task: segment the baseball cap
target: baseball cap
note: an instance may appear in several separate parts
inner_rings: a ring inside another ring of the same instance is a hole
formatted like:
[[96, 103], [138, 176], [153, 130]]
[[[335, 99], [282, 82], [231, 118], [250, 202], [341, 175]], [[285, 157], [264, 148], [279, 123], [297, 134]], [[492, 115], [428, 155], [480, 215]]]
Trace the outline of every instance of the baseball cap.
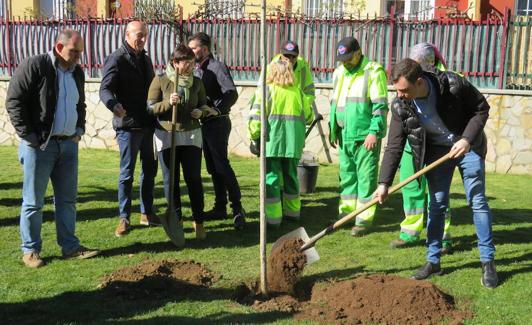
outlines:
[[288, 41], [284, 43], [282, 47], [281, 54], [285, 55], [289, 55], [298, 56], [299, 54], [299, 48], [297, 44], [295, 42], [291, 41]]
[[436, 60], [434, 48], [432, 44], [426, 43], [419, 43], [410, 48], [409, 58], [417, 61], [420, 65], [425, 66], [434, 66]]
[[355, 38], [351, 37], [346, 37], [342, 39], [341, 39], [337, 46], [336, 53], [336, 61], [340, 61], [344, 62], [350, 60], [355, 52], [360, 48], [358, 41]]

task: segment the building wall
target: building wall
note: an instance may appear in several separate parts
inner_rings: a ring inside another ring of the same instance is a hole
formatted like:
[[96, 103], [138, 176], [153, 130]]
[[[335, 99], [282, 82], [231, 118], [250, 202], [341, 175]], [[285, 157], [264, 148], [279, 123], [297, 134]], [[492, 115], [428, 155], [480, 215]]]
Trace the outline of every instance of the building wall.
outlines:
[[[506, 7], [510, 8], [513, 11], [515, 7], [515, 0], [436, 0], [435, 7], [455, 6], [461, 11], [467, 11], [469, 17], [474, 20], [478, 20], [485, 17], [493, 11], [494, 11], [502, 16], [504, 15], [504, 11]], [[443, 9], [436, 9], [435, 16], [437, 18], [442, 17], [446, 17], [447, 10]]]
[[40, 11], [39, 0], [11, 0], [11, 17], [15, 17], [20, 16], [20, 17], [27, 16], [31, 13], [39, 13]]
[[[485, 129], [488, 140], [488, 153], [486, 159], [486, 167], [488, 171], [493, 172], [519, 174], [532, 174], [532, 92], [516, 92], [512, 93], [507, 91], [502, 94], [484, 92], [491, 107], [489, 119]], [[100, 87], [99, 80], [93, 79], [86, 82], [87, 116], [86, 133], [81, 142], [81, 147], [100, 148], [104, 149], [117, 150], [115, 135], [111, 124], [112, 114], [100, 101], [98, 92]], [[230, 138], [229, 149], [231, 153], [243, 156], [251, 156], [247, 136], [247, 120], [249, 109], [249, 101], [256, 88], [242, 85], [237, 87], [239, 94], [239, 99], [231, 111], [231, 116], [233, 127]], [[17, 137], [4, 108], [0, 108], [0, 145], [15, 145], [19, 142]], [[329, 105], [330, 85], [318, 86], [316, 104], [320, 113], [324, 116], [323, 127], [328, 138]], [[306, 141], [305, 150], [316, 154], [321, 162], [327, 162], [322, 140], [315, 127]], [[0, 103], [4, 104], [9, 79], [2, 79], [0, 83]], [[331, 149], [331, 155], [334, 162], [338, 162], [338, 154], [336, 150]], [[394, 92], [390, 91], [388, 98], [392, 100], [395, 96]]]

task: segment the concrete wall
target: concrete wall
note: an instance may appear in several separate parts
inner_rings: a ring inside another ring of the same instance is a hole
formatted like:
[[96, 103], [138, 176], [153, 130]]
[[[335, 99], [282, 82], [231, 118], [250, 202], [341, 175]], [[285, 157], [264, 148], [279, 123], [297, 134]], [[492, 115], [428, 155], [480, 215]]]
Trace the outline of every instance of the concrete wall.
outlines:
[[[488, 137], [489, 144], [486, 165], [488, 171], [492, 172], [520, 174], [532, 174], [532, 91], [515, 91], [482, 90], [491, 106], [490, 115], [485, 131]], [[99, 79], [86, 82], [86, 94], [88, 107], [86, 133], [81, 142], [81, 147], [99, 148], [116, 150], [117, 146], [111, 124], [111, 114], [100, 101], [98, 93]], [[255, 89], [251, 83], [238, 83], [238, 90], [240, 95], [237, 104], [232, 108], [231, 117], [233, 124], [233, 130], [231, 134], [229, 149], [234, 154], [245, 156], [251, 156], [248, 149], [247, 128], [248, 103]], [[18, 139], [9, 121], [5, 107], [5, 98], [9, 79], [0, 79], [0, 145], [17, 145]], [[316, 103], [319, 111], [324, 117], [325, 121], [329, 121], [329, 103], [330, 85], [317, 85], [317, 99]], [[316, 127], [308, 137], [305, 150], [313, 152], [319, 156], [320, 162], [327, 162], [326, 154], [319, 134]], [[333, 162], [338, 162], [338, 157], [336, 150], [331, 149], [331, 155]], [[329, 131], [326, 122], [321, 123], [327, 137]], [[391, 90], [389, 95], [390, 101], [395, 95]]]

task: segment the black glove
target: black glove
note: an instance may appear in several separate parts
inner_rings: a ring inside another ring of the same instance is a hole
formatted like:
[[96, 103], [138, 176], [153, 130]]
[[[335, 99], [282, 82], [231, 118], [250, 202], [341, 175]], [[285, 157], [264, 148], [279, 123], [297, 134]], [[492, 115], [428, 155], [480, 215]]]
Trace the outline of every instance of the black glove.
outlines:
[[260, 155], [260, 140], [251, 140], [250, 142], [250, 146], [249, 148], [251, 153], [257, 156], [258, 158]]

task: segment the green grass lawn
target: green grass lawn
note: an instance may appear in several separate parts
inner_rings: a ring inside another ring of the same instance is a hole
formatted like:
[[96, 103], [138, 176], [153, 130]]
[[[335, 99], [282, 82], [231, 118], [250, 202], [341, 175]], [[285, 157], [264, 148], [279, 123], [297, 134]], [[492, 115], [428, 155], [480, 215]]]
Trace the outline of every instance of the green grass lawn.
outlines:
[[[248, 213], [249, 226], [245, 232], [235, 232], [230, 220], [207, 223], [208, 239], [202, 243], [194, 239], [190, 221], [186, 221], [187, 243], [185, 249], [178, 251], [170, 244], [161, 228], [146, 228], [138, 226], [138, 199], [134, 201], [131, 233], [123, 238], [115, 238], [114, 231], [117, 221], [117, 201], [118, 153], [100, 150], [80, 150], [77, 234], [85, 246], [102, 250], [102, 256], [85, 261], [65, 261], [60, 258], [60, 250], [56, 242], [53, 214], [51, 184], [47, 193], [42, 232], [45, 267], [35, 270], [24, 267], [21, 261], [20, 242], [18, 226], [21, 197], [22, 175], [15, 147], [0, 147], [0, 294], [0, 324], [41, 323], [85, 323], [122, 322], [174, 324], [233, 323], [267, 323], [294, 324], [290, 314], [275, 312], [258, 313], [249, 307], [239, 305], [231, 300], [233, 289], [242, 281], [253, 279], [259, 276], [258, 160], [232, 157], [232, 162], [241, 185], [244, 205]], [[445, 275], [430, 280], [455, 297], [458, 307], [472, 309], [476, 316], [466, 324], [530, 324], [532, 316], [532, 176], [487, 174], [487, 193], [494, 216], [494, 235], [497, 248], [496, 261], [501, 285], [493, 291], [480, 286], [480, 265], [475, 232], [457, 172], [452, 185], [453, 235], [457, 252], [442, 259]], [[319, 281], [333, 277], [344, 279], [367, 273], [387, 273], [407, 277], [424, 262], [425, 249], [423, 245], [401, 250], [391, 250], [388, 243], [397, 237], [402, 214], [400, 195], [396, 194], [379, 210], [374, 231], [364, 238], [351, 238], [348, 227], [322, 239], [317, 245], [321, 260], [305, 269], [305, 277], [310, 281]], [[119, 297], [110, 297], [97, 288], [103, 277], [117, 269], [136, 264], [147, 258], [158, 259], [168, 258], [194, 259], [222, 277], [212, 288], [195, 293], [177, 292], [173, 298], [157, 299], [147, 296], [141, 301], [132, 301]], [[317, 193], [303, 196], [302, 224], [311, 236], [327, 226], [336, 215], [338, 178], [336, 165], [322, 165], [319, 172]], [[285, 222], [280, 229], [268, 233], [268, 244], [300, 225]], [[165, 209], [160, 171], [156, 183], [156, 204], [161, 214]], [[208, 175], [203, 172], [207, 210], [212, 206], [213, 192]], [[184, 198], [185, 215], [190, 215], [188, 198]], [[138, 185], [133, 190], [138, 197]]]

